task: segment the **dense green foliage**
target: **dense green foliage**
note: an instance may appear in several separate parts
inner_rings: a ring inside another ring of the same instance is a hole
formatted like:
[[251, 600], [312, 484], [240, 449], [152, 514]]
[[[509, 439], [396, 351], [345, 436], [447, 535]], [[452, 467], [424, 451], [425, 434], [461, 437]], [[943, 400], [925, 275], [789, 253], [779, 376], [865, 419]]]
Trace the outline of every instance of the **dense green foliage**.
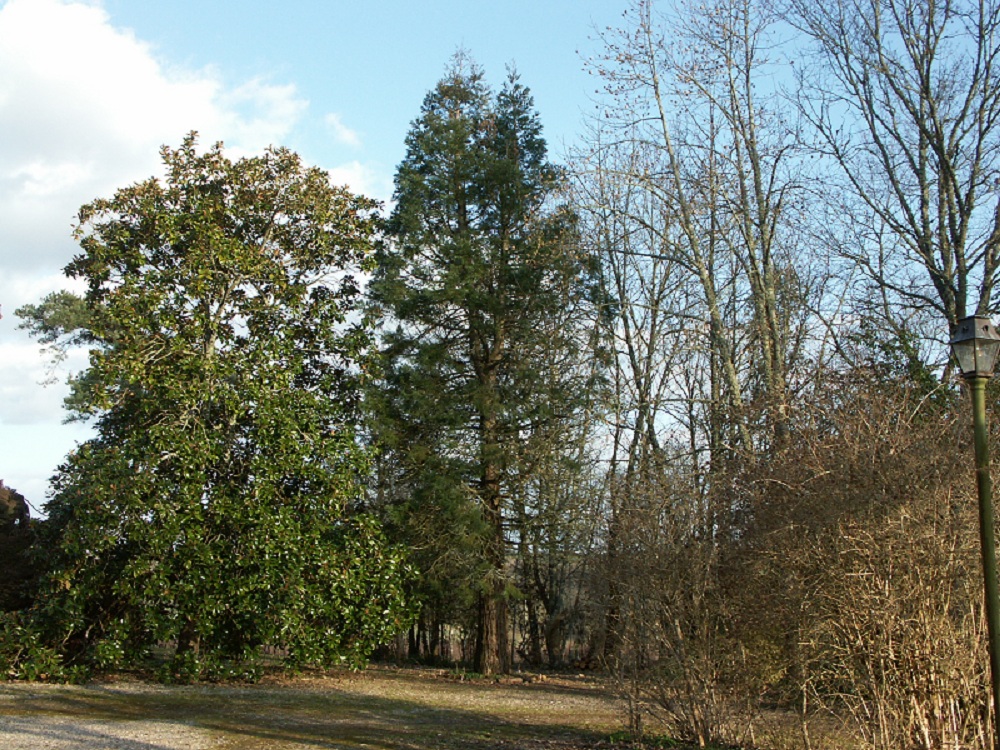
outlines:
[[252, 664], [262, 645], [283, 647], [292, 663], [359, 663], [375, 645], [400, 628], [409, 616], [401, 593], [406, 567], [372, 522], [353, 512], [370, 459], [356, 438], [361, 386], [371, 335], [351, 318], [361, 298], [356, 274], [368, 268], [378, 229], [374, 203], [330, 186], [326, 173], [304, 167], [293, 153], [276, 148], [259, 157], [230, 161], [217, 146], [199, 155], [193, 135], [177, 150], [163, 149], [166, 181], [148, 180], [81, 208], [78, 235], [82, 249], [66, 272], [86, 282], [91, 363], [76, 408], [95, 419], [97, 435], [69, 456], [56, 475], [44, 542], [50, 566], [39, 603], [29, 614], [28, 625], [68, 663], [108, 668], [136, 663], [157, 643], [176, 643], [175, 669], [196, 673], [228, 659]]
[[8, 487], [0, 479], [0, 570], [4, 571], [0, 583], [0, 612], [16, 611], [30, 604], [36, 584], [37, 568], [30, 551], [35, 538], [35, 529], [30, 517], [30, 509], [24, 496], [12, 488]]
[[[564, 176], [549, 160], [531, 95], [513, 74], [495, 95], [485, 84], [482, 72], [461, 53], [427, 98], [407, 137], [407, 153], [396, 174], [396, 206], [389, 222], [392, 241], [381, 255], [371, 290], [374, 303], [388, 316], [384, 346], [384, 381], [374, 399], [378, 436], [398, 462], [397, 491], [402, 490], [403, 522], [421, 542], [428, 594], [456, 584], [479, 602], [476, 617], [476, 669], [487, 674], [502, 668], [508, 653], [506, 601], [512, 592], [506, 568], [511, 496], [516, 482], [526, 482], [538, 459], [531, 450], [554, 432], [570, 433], [583, 389], [580, 312], [586, 301], [587, 266], [579, 251], [573, 213], [558, 199]], [[564, 446], [549, 442], [547, 451], [556, 456]]]

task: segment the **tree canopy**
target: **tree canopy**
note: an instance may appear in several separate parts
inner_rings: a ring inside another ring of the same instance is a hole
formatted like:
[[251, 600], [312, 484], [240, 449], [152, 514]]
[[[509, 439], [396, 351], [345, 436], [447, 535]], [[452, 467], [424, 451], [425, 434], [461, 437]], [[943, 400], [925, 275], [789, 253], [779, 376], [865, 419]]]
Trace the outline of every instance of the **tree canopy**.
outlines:
[[396, 206], [389, 222], [392, 241], [382, 251], [370, 294], [387, 317], [384, 350], [385, 377], [380, 394], [380, 438], [399, 455], [415, 513], [451, 518], [449, 552], [453, 556], [456, 541], [466, 549], [464, 568], [478, 603], [475, 666], [487, 674], [503, 669], [508, 655], [506, 600], [511, 587], [506, 566], [513, 484], [530, 473], [530, 446], [557, 423], [568, 433], [581, 392], [580, 352], [584, 345], [580, 311], [586, 306], [588, 267], [577, 240], [574, 213], [557, 198], [564, 184], [562, 171], [550, 162], [531, 94], [513, 72], [497, 93], [488, 89], [481, 70], [460, 52], [442, 80], [428, 94], [407, 138], [407, 155], [396, 171]]
[[306, 166], [284, 148], [232, 162], [218, 145], [200, 154], [193, 134], [177, 149], [162, 149], [166, 177], [133, 185], [81, 208], [77, 233], [82, 250], [65, 272], [85, 281], [90, 364], [73, 407], [94, 419], [98, 435], [71, 454], [55, 476], [47, 532], [51, 555], [45, 595], [31, 615], [44, 637], [68, 662], [105, 667], [134, 663], [155, 643], [176, 642], [175, 668], [193, 670], [230, 660], [252, 662], [262, 644], [284, 647], [294, 663], [356, 662], [407, 620], [401, 592], [405, 567], [372, 522], [353, 511], [370, 458], [357, 439], [360, 385], [369, 357], [370, 331], [359, 322], [359, 273], [369, 268], [379, 229], [375, 203], [331, 186], [327, 173]]

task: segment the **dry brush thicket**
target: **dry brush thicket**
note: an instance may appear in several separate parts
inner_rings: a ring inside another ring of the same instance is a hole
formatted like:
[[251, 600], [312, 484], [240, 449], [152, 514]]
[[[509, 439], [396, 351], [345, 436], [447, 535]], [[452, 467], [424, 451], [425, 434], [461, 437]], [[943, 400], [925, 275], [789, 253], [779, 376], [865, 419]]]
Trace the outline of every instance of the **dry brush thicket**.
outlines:
[[741, 517], [738, 533], [708, 533], [688, 511], [690, 500], [664, 480], [648, 482], [632, 496], [626, 523], [630, 545], [621, 551], [612, 574], [620, 581], [621, 646], [612, 661], [629, 704], [632, 730], [667, 725], [671, 734], [704, 744], [729, 743], [757, 747], [845, 747], [936, 749], [991, 747], [985, 631], [975, 498], [969, 468], [964, 403], [937, 406], [902, 387], [853, 387], [848, 400], [813, 411], [816, 419], [797, 428], [791, 445], [770, 460], [745, 469], [732, 484], [726, 502]]

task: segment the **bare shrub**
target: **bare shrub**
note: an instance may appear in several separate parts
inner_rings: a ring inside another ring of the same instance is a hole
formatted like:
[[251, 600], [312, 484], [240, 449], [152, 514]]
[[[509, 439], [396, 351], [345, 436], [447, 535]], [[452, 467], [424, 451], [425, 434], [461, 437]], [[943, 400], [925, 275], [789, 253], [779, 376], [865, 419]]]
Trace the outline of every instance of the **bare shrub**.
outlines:
[[985, 634], [978, 560], [977, 523], [972, 503], [955, 504], [952, 497], [944, 493], [936, 497], [918, 498], [881, 519], [851, 519], [840, 524], [838, 538], [816, 561], [829, 572], [814, 601], [814, 623], [808, 645], [814, 665], [813, 687], [826, 704], [846, 710], [866, 743], [877, 750], [943, 750], [947, 748], [991, 748]]
[[770, 700], [799, 710], [803, 747], [811, 747], [810, 723], [820, 716], [840, 716], [867, 747], [883, 750], [977, 749], [991, 747], [988, 708], [988, 680], [976, 511], [972, 485], [971, 459], [964, 405], [911, 387], [860, 380], [839, 383], [836, 394], [819, 403], [809, 422], [801, 425], [795, 445], [747, 479], [750, 495], [745, 532], [726, 566], [728, 598], [741, 615], [736, 621], [753, 670], [770, 682]]
[[752, 710], [740, 644], [730, 636], [731, 618], [719, 586], [717, 571], [718, 556], [716, 540], [702, 529], [696, 503], [665, 474], [634, 485], [621, 505], [620, 549], [612, 575], [619, 584], [619, 645], [611, 665], [627, 704], [630, 731], [641, 737], [648, 721], [677, 738], [705, 745], [746, 740]]

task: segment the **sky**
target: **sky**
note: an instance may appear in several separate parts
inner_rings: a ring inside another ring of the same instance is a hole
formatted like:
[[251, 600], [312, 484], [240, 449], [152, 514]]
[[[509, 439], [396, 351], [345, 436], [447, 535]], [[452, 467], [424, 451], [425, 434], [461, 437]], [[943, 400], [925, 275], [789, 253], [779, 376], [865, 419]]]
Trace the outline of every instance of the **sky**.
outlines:
[[23, 493], [38, 515], [46, 499], [50, 478], [69, 450], [92, 434], [89, 425], [63, 423], [66, 374], [87, 365], [82, 351], [52, 373], [38, 344], [19, 329], [14, 310], [58, 289], [80, 289], [61, 272], [77, 250], [71, 234], [79, 206], [160, 172], [159, 147], [178, 146], [187, 132], [197, 131], [204, 146], [221, 140], [232, 158], [260, 152], [270, 145], [287, 146], [352, 190], [388, 202], [395, 167], [404, 155], [404, 139], [426, 93], [440, 78], [456, 50], [466, 49], [498, 87], [512, 64], [534, 95], [552, 155], [557, 160], [576, 142], [594, 108], [595, 82], [583, 63], [600, 52], [598, 30], [619, 24], [626, 0], [306, 0], [228, 0], [0, 0], [0, 313], [0, 480]]

